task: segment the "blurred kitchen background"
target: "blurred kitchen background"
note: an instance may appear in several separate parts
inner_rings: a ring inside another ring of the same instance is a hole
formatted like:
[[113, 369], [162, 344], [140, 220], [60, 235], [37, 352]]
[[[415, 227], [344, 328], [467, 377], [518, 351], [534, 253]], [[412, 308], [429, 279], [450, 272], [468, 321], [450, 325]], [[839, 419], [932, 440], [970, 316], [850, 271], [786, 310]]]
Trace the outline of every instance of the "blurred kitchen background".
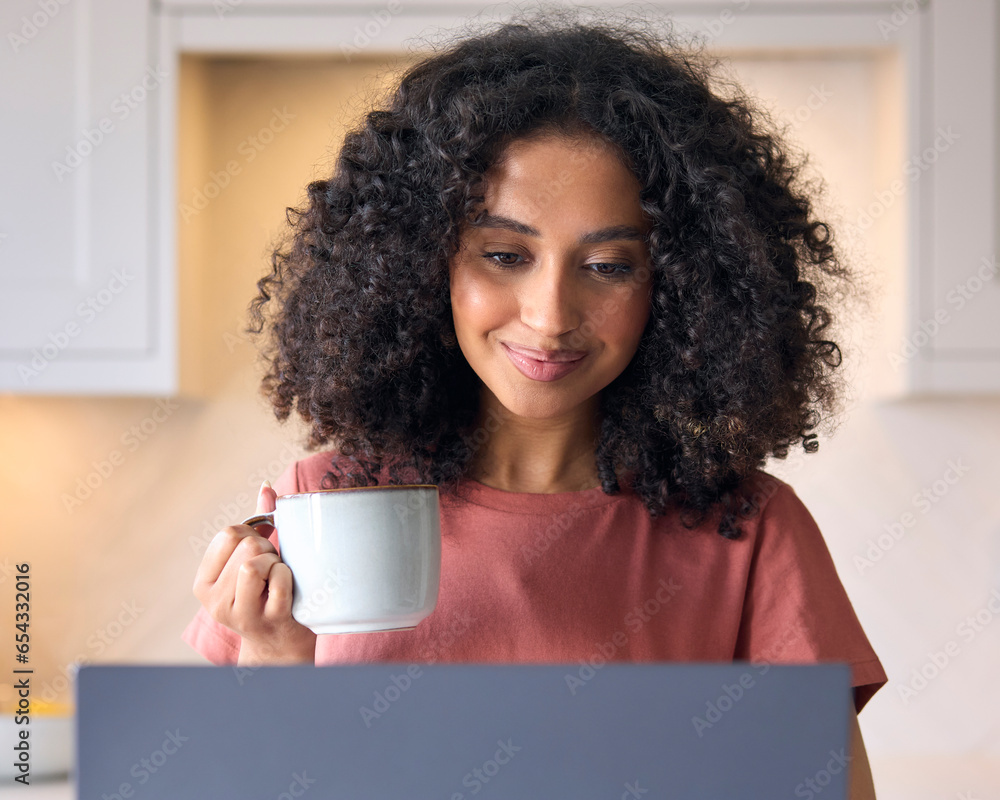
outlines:
[[[87, 662], [204, 663], [178, 636], [198, 606], [190, 583], [213, 532], [251, 513], [257, 488], [304, 454], [302, 425], [279, 425], [258, 392], [259, 363], [244, 329], [248, 304], [283, 226], [285, 208], [302, 203], [306, 182], [330, 174], [341, 136], [424, 47], [474, 17], [502, 16], [505, 6], [478, 7], [456, 0], [425, 6], [405, 0], [372, 3], [139, 0], [5, 1], [0, 15], [3, 125], [0, 265], [6, 302], [0, 329], [0, 505], [3, 509], [0, 622], [12, 631], [15, 564], [30, 563], [32, 594], [31, 651], [36, 697], [71, 704], [72, 665]], [[670, 13], [729, 63], [723, 73], [756, 94], [809, 158], [810, 174], [827, 186], [822, 213], [869, 291], [869, 305], [846, 306], [841, 330], [852, 389], [841, 415], [824, 429], [818, 454], [795, 453], [768, 468], [792, 484], [819, 523], [856, 611], [891, 679], [860, 716], [880, 798], [1000, 797], [1000, 621], [1000, 469], [1000, 283], [997, 279], [998, 167], [997, 10], [993, 2], [704, 2], [630, 5], [636, 15], [660, 20]]]

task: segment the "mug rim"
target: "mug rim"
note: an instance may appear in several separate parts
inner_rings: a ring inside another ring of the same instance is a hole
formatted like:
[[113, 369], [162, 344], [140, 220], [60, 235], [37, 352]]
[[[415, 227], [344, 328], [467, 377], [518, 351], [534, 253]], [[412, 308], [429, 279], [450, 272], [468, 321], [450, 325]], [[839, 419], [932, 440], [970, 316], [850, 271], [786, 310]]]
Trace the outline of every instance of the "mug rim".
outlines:
[[287, 498], [321, 495], [321, 494], [340, 493], [369, 490], [412, 489], [439, 489], [437, 485], [418, 484], [420, 485], [383, 485], [352, 487], [345, 487], [330, 489], [322, 489], [310, 492], [300, 492], [281, 495], [277, 496], [277, 501]]

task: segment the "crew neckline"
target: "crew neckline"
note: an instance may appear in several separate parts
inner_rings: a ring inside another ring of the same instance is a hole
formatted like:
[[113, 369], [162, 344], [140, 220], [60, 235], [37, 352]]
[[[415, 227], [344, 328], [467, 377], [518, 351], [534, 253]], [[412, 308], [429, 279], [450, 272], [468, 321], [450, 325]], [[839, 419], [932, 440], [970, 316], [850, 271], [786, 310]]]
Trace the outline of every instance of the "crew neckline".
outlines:
[[620, 493], [613, 495], [606, 494], [600, 486], [578, 491], [547, 493], [512, 492], [488, 486], [474, 479], [463, 479], [456, 485], [455, 494], [467, 502], [507, 512], [533, 515], [546, 514], [578, 508], [592, 508], [604, 506], [623, 500], [631, 493], [628, 487], [620, 481]]

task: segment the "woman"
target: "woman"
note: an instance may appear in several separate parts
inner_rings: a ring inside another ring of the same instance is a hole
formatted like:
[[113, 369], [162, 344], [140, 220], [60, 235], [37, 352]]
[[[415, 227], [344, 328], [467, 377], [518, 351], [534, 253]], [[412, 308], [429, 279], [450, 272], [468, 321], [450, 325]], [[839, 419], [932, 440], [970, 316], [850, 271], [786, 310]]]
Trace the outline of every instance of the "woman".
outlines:
[[267, 538], [234, 524], [215, 537], [195, 578], [195, 593], [204, 604], [184, 638], [215, 663], [342, 663], [354, 661], [550, 661], [581, 665], [567, 673], [568, 684], [610, 660], [846, 661], [853, 669], [852, 797], [874, 796], [856, 715], [887, 678], [851, 607], [815, 521], [789, 486], [760, 470], [769, 456], [785, 457], [794, 443], [813, 453], [820, 414], [836, 407], [840, 350], [823, 335], [831, 320], [823, 300], [827, 283], [849, 278], [784, 146], [745, 97], [714, 94], [707, 67], [668, 36], [625, 25], [577, 23], [571, 11], [550, 12], [462, 39], [406, 71], [387, 105], [346, 136], [333, 177], [309, 185], [309, 207], [293, 214], [290, 244], [279, 250], [252, 306], [254, 332], [270, 332], [265, 390], [282, 421], [295, 409], [310, 425], [309, 447], [335, 446], [290, 466], [274, 488], [262, 487], [258, 510], [271, 510], [277, 494], [374, 483], [432, 482], [441, 488], [443, 548], [439, 606], [414, 630], [317, 637], [290, 617], [291, 575], [279, 559], [277, 531]]

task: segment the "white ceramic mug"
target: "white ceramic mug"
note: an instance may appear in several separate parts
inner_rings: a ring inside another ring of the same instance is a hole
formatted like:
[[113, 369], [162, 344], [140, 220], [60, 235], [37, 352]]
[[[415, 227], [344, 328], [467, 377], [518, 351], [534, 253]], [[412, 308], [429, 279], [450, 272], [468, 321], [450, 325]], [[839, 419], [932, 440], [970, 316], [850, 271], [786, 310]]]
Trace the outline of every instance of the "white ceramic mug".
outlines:
[[382, 631], [412, 629], [435, 609], [440, 579], [441, 542], [438, 487], [431, 485], [407, 485], [346, 488], [278, 496], [274, 512], [246, 518], [243, 523], [254, 526], [268, 522], [277, 529], [279, 555], [292, 571], [294, 587], [292, 617], [318, 634]]

